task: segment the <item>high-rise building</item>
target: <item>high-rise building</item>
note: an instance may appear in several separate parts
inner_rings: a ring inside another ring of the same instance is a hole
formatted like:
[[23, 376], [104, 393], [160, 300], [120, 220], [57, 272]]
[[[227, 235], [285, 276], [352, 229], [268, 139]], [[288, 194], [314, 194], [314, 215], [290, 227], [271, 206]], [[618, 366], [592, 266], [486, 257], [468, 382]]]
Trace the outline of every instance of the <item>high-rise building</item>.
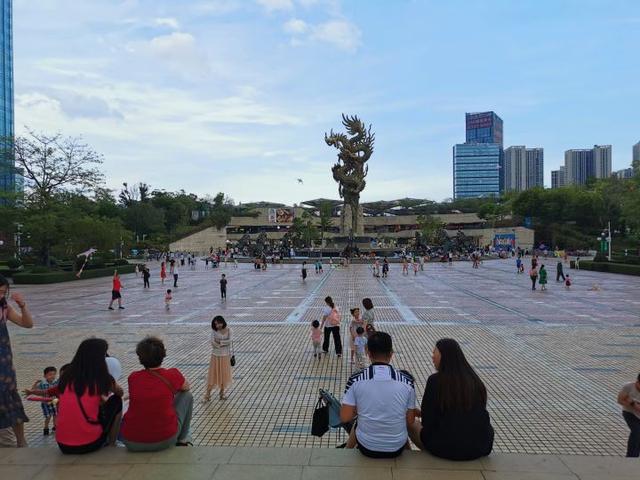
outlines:
[[503, 121], [494, 111], [488, 111], [490, 112], [466, 113], [466, 143], [492, 143], [499, 144], [502, 149], [503, 143]]
[[611, 145], [594, 145], [593, 151], [594, 161], [594, 178], [608, 178], [611, 176], [612, 168], [612, 149]]
[[514, 146], [507, 148], [504, 152], [504, 191], [523, 191], [538, 186], [544, 186], [543, 174], [544, 170], [544, 153], [542, 148], [527, 148], [524, 146]]
[[636, 173], [640, 173], [640, 141], [633, 146], [632, 155], [632, 167]]
[[551, 188], [559, 188], [565, 186], [565, 166], [560, 166], [558, 170], [551, 171]]
[[611, 176], [611, 165], [612, 149], [611, 145], [594, 145], [593, 149], [573, 149], [565, 151], [565, 183], [568, 185], [584, 185], [589, 178], [607, 178]]
[[2, 0], [0, 11], [0, 128], [0, 191], [15, 191], [15, 172], [13, 156], [10, 150], [10, 146], [14, 135], [14, 97], [13, 74], [13, 46], [12, 23], [12, 0]]
[[614, 171], [611, 175], [620, 179], [628, 179], [633, 177], [634, 176], [634, 172], [633, 168], [627, 168], [622, 170]]
[[500, 195], [503, 186], [502, 163], [502, 147], [496, 143], [466, 143], [453, 146], [453, 195], [455, 199], [487, 196], [494, 195]]

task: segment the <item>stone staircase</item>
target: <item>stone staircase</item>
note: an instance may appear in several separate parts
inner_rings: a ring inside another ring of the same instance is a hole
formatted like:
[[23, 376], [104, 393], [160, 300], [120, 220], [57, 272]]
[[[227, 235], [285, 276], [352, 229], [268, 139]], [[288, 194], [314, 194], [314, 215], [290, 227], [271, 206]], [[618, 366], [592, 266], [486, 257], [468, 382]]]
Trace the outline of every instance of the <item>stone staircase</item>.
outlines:
[[640, 476], [640, 460], [616, 457], [506, 454], [494, 454], [487, 458], [468, 462], [453, 462], [440, 459], [421, 452], [407, 451], [400, 458], [392, 460], [374, 460], [365, 458], [356, 451], [335, 449], [259, 448], [230, 447], [185, 447], [154, 453], [129, 453], [123, 448], [106, 448], [96, 453], [83, 456], [64, 456], [56, 448], [0, 449], [0, 480], [48, 479], [79, 480], [93, 479], [160, 480], [170, 479], [189, 480], [261, 480], [266, 479], [291, 480], [491, 480], [638, 480]]

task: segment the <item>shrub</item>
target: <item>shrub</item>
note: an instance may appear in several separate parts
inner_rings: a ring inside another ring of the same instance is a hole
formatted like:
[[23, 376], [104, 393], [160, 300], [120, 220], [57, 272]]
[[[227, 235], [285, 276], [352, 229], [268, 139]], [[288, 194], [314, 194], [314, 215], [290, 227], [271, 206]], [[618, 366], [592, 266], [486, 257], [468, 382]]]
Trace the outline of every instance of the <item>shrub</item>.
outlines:
[[608, 262], [608, 257], [603, 253], [601, 252], [597, 252], [593, 260], [595, 262]]
[[16, 270], [22, 266], [22, 261], [16, 258], [10, 258], [7, 262], [7, 266], [12, 270]]
[[[33, 271], [15, 274], [13, 277], [15, 284], [46, 284], [79, 280], [93, 278], [104, 277], [108, 277], [113, 275], [114, 268], [85, 270], [82, 275], [81, 279], [77, 279], [75, 272], [55, 271], [46, 270], [46, 272], [38, 273], [33, 272]], [[120, 274], [134, 273], [135, 265], [126, 265], [118, 268]]]
[[117, 259], [116, 261], [115, 259], [114, 265], [118, 266], [125, 265], [129, 265], [129, 262], [125, 259]]
[[[608, 262], [580, 261], [580, 269], [594, 271], [640, 276], [640, 265], [632, 265]], [[573, 262], [570, 268], [574, 268]]]
[[38, 274], [47, 273], [51, 272], [52, 270], [46, 266], [36, 265], [31, 268], [29, 272], [30, 273]]

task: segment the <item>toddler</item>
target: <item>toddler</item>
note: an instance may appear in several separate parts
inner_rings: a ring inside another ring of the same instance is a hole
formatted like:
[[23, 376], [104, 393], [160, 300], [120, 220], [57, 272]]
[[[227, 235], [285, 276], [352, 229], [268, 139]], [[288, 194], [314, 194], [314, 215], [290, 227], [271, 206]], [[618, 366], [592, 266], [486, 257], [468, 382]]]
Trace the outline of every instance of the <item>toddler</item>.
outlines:
[[362, 327], [364, 331], [365, 324], [364, 320], [360, 317], [360, 309], [357, 307], [350, 310], [352, 317], [349, 329], [350, 331], [351, 340], [350, 344], [351, 348], [351, 363], [353, 363], [355, 358], [355, 340], [357, 336], [357, 329]]
[[[57, 406], [56, 408], [57, 398], [52, 398], [48, 401], [42, 401], [41, 406], [44, 418], [44, 422], [43, 435], [49, 435], [50, 431], [49, 426], [51, 420], [53, 420], [53, 431], [55, 432], [56, 428]], [[44, 369], [43, 375], [43, 379], [35, 382], [32, 388], [34, 390], [46, 391], [50, 388], [57, 386], [58, 382], [57, 377], [57, 368], [50, 366]], [[50, 396], [45, 394], [48, 398]]]
[[320, 327], [320, 323], [317, 319], [312, 322], [311, 337], [314, 353], [314, 357], [321, 358], [321, 349], [322, 331]]
[[368, 340], [365, 334], [365, 329], [359, 325], [356, 330], [357, 335], [354, 341], [355, 348], [356, 354], [356, 366], [359, 371], [365, 368], [366, 348]]
[[172, 291], [171, 289], [167, 289], [165, 296], [165, 308], [167, 311], [170, 310], [170, 306], [172, 299]]
[[567, 273], [565, 283], [565, 287], [568, 291], [569, 290], [572, 284], [569, 273], [568, 275]]

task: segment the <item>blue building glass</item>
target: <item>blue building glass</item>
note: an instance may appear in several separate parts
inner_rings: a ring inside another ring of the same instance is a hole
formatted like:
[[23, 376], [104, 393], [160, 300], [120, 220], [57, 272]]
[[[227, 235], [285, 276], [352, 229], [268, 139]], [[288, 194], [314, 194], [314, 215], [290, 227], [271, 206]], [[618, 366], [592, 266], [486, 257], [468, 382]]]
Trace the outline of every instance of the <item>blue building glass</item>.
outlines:
[[0, 35], [0, 158], [0, 190], [15, 192], [15, 166], [12, 154], [9, 147], [14, 136], [14, 96], [13, 73], [13, 43], [12, 20], [12, 0], [2, 0], [0, 15], [1, 30]]
[[454, 186], [453, 193], [454, 199], [479, 197], [495, 195], [500, 195], [503, 183], [502, 171], [503, 155], [501, 145], [494, 143], [466, 143], [453, 146], [453, 174]]
[[493, 143], [498, 144], [503, 148], [503, 121], [499, 116], [492, 111], [487, 112], [471, 113], [466, 113], [466, 143]]

